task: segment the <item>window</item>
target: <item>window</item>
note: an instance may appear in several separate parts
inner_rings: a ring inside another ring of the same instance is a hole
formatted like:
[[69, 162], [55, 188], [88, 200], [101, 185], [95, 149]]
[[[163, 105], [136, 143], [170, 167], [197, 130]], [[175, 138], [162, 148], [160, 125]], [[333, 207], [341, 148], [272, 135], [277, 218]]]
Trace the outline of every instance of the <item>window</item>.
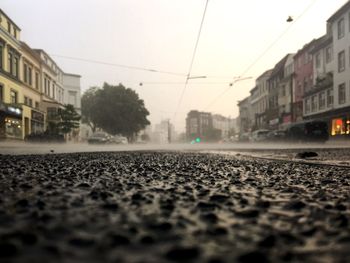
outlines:
[[37, 72], [35, 72], [35, 88], [38, 89], [39, 89], [39, 73]]
[[8, 55], [8, 72], [11, 74], [13, 74], [13, 57], [12, 53], [9, 52]]
[[10, 50], [8, 53], [8, 72], [15, 77], [18, 78], [19, 74], [18, 75], [19, 65], [19, 59], [18, 55], [13, 53], [13, 50]]
[[13, 67], [13, 76], [17, 77], [18, 79], [18, 57], [14, 57], [14, 58], [13, 62], [14, 60]]
[[29, 85], [32, 85], [32, 68], [30, 67], [28, 67], [28, 81]]
[[312, 96], [311, 101], [311, 111], [314, 112], [317, 110], [317, 95], [313, 95], [315, 96]]
[[0, 43], [0, 69], [3, 69], [3, 51], [4, 51], [2, 43]]
[[17, 31], [15, 27], [14, 30], [14, 37], [17, 38]]
[[346, 99], [345, 83], [343, 83], [339, 85], [338, 88], [338, 103], [340, 104], [344, 104]]
[[49, 80], [47, 80], [47, 95], [50, 97], [51, 92], [50, 91], [51, 81]]
[[344, 50], [338, 53], [338, 72], [341, 72], [345, 70], [345, 52]]
[[330, 107], [332, 107], [333, 103], [333, 89], [329, 89], [328, 91], [327, 89], [327, 105], [328, 109]]
[[28, 68], [27, 64], [24, 64], [23, 71], [23, 78], [25, 83], [29, 82], [28, 81], [28, 77], [27, 74]]
[[11, 24], [8, 20], [7, 25], [7, 29], [10, 34], [11, 32]]
[[38, 109], [39, 107], [39, 102], [36, 101], [35, 104], [35, 108]]
[[56, 86], [55, 88], [55, 84], [53, 81], [52, 86], [52, 98], [56, 99], [55, 98], [56, 96], [55, 97]]
[[77, 106], [77, 92], [73, 91], [68, 91], [68, 104], [70, 104], [74, 106]]
[[323, 92], [322, 91], [319, 95], [319, 109], [321, 110], [325, 108], [325, 93]]
[[32, 107], [33, 105], [33, 100], [29, 98], [28, 101], [28, 106]]
[[18, 102], [17, 97], [17, 92], [13, 90], [11, 90], [10, 93], [10, 102], [14, 104]]
[[330, 63], [332, 60], [332, 47], [327, 47], [326, 50], [326, 63]]
[[28, 105], [28, 97], [24, 96], [24, 104], [27, 105]]
[[4, 98], [3, 89], [3, 85], [0, 85], [0, 102], [2, 102]]
[[284, 85], [281, 87], [281, 96], [286, 96], [286, 89]]
[[321, 64], [321, 57], [319, 51], [316, 55], [316, 68], [320, 68]]
[[306, 114], [310, 112], [310, 98], [307, 98], [305, 101], [305, 112]]
[[342, 38], [343, 37], [344, 37], [345, 30], [343, 29], [345, 29], [344, 26], [344, 18], [341, 18], [338, 22], [337, 27], [338, 25], [338, 39]]

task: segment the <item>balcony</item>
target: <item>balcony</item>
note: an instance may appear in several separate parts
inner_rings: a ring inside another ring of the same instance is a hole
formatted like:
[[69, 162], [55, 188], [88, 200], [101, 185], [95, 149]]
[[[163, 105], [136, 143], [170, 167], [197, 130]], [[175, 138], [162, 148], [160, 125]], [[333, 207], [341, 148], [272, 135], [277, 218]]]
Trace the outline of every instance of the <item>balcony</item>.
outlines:
[[304, 97], [306, 97], [317, 93], [330, 87], [332, 87], [333, 83], [333, 73], [331, 72], [328, 73], [323, 75], [316, 78], [316, 84], [312, 87], [308, 89], [305, 90]]

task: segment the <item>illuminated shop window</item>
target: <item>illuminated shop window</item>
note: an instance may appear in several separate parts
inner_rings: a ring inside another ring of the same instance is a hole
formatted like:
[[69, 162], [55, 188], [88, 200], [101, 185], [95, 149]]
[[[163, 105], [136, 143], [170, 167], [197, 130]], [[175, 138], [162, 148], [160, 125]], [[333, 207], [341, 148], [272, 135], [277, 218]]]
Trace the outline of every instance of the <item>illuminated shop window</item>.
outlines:
[[338, 118], [332, 120], [332, 133], [331, 131], [332, 136], [337, 135], [349, 135], [350, 133], [350, 118]]
[[10, 118], [6, 118], [5, 121], [5, 125], [6, 137], [13, 138], [21, 138], [22, 136], [22, 131], [21, 120]]

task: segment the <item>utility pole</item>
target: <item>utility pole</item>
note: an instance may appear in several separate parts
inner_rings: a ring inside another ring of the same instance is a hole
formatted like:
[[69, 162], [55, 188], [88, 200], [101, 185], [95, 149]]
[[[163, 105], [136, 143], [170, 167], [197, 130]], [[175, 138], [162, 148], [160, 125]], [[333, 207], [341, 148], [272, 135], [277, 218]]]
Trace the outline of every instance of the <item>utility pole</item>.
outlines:
[[170, 123], [170, 119], [168, 119], [168, 128], [167, 126], [168, 130], [168, 142], [170, 145], [171, 141], [171, 130]]

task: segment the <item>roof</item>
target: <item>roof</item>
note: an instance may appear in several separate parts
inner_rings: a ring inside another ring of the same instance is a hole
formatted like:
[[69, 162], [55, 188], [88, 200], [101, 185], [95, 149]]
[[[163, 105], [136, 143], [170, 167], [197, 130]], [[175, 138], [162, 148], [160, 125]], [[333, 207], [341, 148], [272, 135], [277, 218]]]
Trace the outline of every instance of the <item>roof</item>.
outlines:
[[315, 45], [315, 43], [319, 38], [318, 39], [314, 39], [310, 41], [310, 42], [306, 44], [300, 49], [299, 49], [295, 55], [295, 57], [297, 57], [305, 53], [305, 52], [309, 52], [310, 47], [312, 50], [314, 43]]
[[323, 36], [318, 39], [314, 42], [314, 46], [310, 51], [310, 53], [314, 53], [323, 48], [329, 44], [333, 43], [332, 42], [332, 36], [326, 34], [326, 35]]
[[21, 47], [22, 48], [27, 50], [30, 54], [31, 55], [40, 62], [41, 58], [40, 60], [40, 57], [29, 45], [22, 41], [20, 41]]
[[21, 28], [7, 15], [0, 7], [0, 13], [6, 17], [14, 26], [16, 26], [17, 29], [21, 31]]
[[285, 55], [277, 64], [276, 64], [271, 73], [270, 77], [272, 77], [277, 74], [282, 70], [284, 70], [284, 66], [290, 54]]
[[41, 52], [45, 54], [45, 56], [47, 56], [55, 65], [59, 70], [63, 72], [63, 71], [57, 64], [54, 59], [51, 58], [50, 55], [47, 54], [45, 50], [41, 49], [31, 49], [34, 51], [38, 53], [39, 55]]
[[270, 77], [270, 76], [273, 71], [273, 69], [270, 69], [266, 71], [257, 78], [258, 79], [265, 77], [268, 77], [266, 78]]
[[339, 18], [347, 9], [350, 9], [350, 0], [346, 3], [333, 14], [327, 21], [328, 22], [333, 22]]
[[69, 73], [65, 73], [65, 71], [63, 74], [68, 76], [77, 77], [81, 78], [81, 75]]

